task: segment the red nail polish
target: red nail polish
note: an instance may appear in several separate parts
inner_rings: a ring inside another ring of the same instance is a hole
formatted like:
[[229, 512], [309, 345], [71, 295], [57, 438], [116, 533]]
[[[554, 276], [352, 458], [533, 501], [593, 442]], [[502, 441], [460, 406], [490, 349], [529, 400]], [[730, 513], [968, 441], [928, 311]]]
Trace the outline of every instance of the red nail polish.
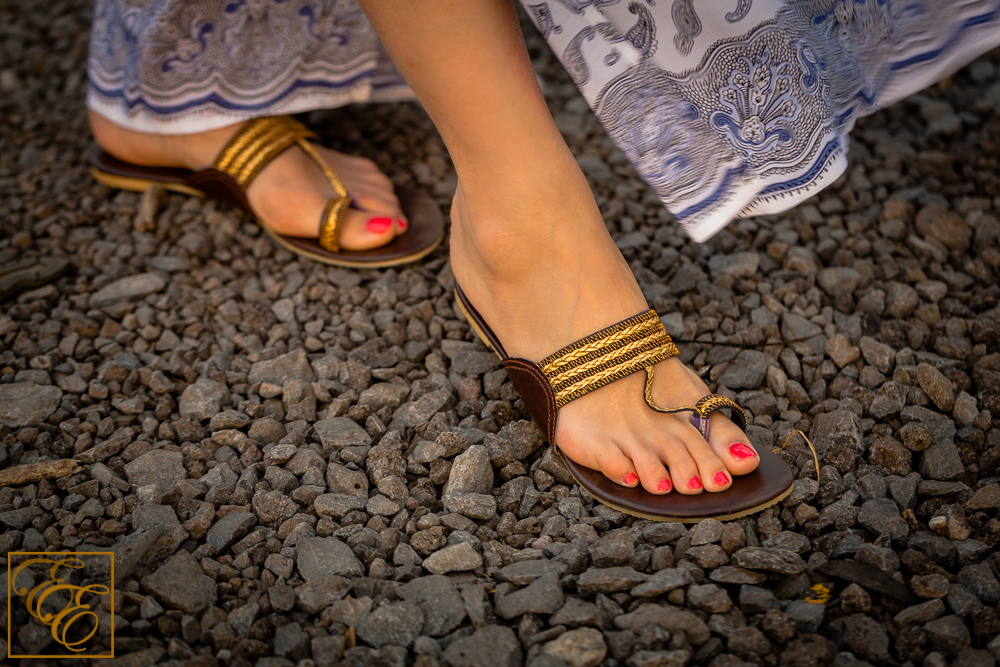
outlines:
[[631, 486], [636, 483], [638, 479], [636, 473], [628, 473], [623, 479], [624, 484]]
[[720, 471], [715, 473], [713, 477], [713, 482], [718, 486], [725, 486], [729, 481], [728, 476], [724, 472]]
[[690, 479], [688, 483], [689, 489], [694, 490], [701, 489], [702, 485], [699, 478], [696, 476]]
[[757, 455], [755, 451], [747, 445], [743, 443], [735, 443], [730, 446], [729, 450], [734, 459], [739, 460], [744, 460], [750, 458], [756, 457]]
[[373, 218], [368, 221], [366, 227], [371, 233], [380, 234], [386, 232], [393, 225], [393, 219], [386, 217], [380, 217], [376, 218]]
[[671, 484], [668, 479], [664, 479], [659, 482], [658, 487], [658, 491], [663, 492], [668, 492], [671, 488]]
[[403, 219], [401, 218], [397, 220], [398, 225], [401, 230], [406, 230], [408, 226], [407, 222]]

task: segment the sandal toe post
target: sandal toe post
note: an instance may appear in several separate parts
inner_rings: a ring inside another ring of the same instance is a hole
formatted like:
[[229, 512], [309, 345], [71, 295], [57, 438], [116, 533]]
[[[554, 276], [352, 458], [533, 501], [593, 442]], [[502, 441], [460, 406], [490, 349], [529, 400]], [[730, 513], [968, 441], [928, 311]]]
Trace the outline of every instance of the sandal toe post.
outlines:
[[[402, 210], [410, 223], [407, 230], [382, 247], [364, 251], [352, 251], [339, 248], [340, 224], [343, 220], [350, 198], [343, 185], [310, 141], [315, 135], [288, 115], [251, 119], [234, 135], [220, 152], [212, 167], [195, 172], [187, 169], [133, 165], [116, 158], [99, 149], [92, 160], [91, 173], [99, 183], [119, 189], [142, 191], [153, 185], [184, 194], [209, 197], [230, 203], [253, 216], [262, 229], [279, 245], [294, 253], [322, 263], [351, 268], [383, 268], [417, 261], [435, 250], [444, 239], [444, 219], [437, 204], [427, 194], [396, 184], [395, 191]], [[300, 147], [320, 168], [338, 195], [329, 202], [319, 224], [318, 238], [300, 238], [277, 234], [253, 212], [245, 191], [265, 166], [282, 152], [293, 145]]]
[[615, 484], [600, 472], [576, 463], [562, 454], [555, 441], [558, 408], [587, 393], [639, 370], [647, 371], [645, 401], [650, 408], [661, 413], [692, 412], [692, 422], [707, 439], [711, 413], [723, 409], [729, 409], [733, 420], [741, 429], [746, 430], [746, 418], [741, 408], [728, 398], [718, 395], [706, 395], [694, 405], [666, 409], [656, 406], [651, 395], [653, 364], [678, 352], [653, 311], [648, 311], [578, 341], [538, 363], [509, 356], [489, 326], [456, 284], [456, 300], [470, 324], [482, 340], [500, 356], [507, 372], [530, 414], [580, 486], [596, 499], [617, 510], [649, 520], [693, 523], [706, 519], [728, 520], [755, 513], [779, 502], [792, 491], [793, 476], [788, 464], [769, 450], [758, 451], [760, 463], [753, 472], [741, 476], [727, 489], [719, 492], [685, 495], [678, 493], [655, 495], [638, 486], [631, 488]]

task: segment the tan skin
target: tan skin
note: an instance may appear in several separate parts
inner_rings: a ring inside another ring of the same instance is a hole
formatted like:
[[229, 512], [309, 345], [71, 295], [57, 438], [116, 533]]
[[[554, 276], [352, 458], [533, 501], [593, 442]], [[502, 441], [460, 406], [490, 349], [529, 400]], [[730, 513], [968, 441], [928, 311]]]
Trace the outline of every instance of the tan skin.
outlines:
[[[452, 208], [451, 262], [458, 282], [512, 355], [538, 360], [587, 335], [648, 309], [634, 276], [609, 236], [588, 184], [553, 121], [532, 69], [511, 0], [358, 0], [381, 39], [441, 133], [457, 169], [459, 182]], [[642, 486], [652, 494], [717, 492], [731, 486], [734, 477], [753, 471], [759, 461], [745, 434], [720, 412], [713, 415], [709, 442], [704, 440], [685, 415], [661, 415], [649, 410], [643, 401], [644, 375], [638, 372], [568, 404], [560, 409], [556, 438], [565, 455], [624, 486]], [[657, 404], [669, 407], [692, 404], [709, 392], [702, 380], [676, 358], [657, 363], [653, 396]], [[214, 155], [206, 146], [198, 156], [184, 158], [185, 167]], [[302, 188], [301, 184], [285, 181], [287, 187]]]

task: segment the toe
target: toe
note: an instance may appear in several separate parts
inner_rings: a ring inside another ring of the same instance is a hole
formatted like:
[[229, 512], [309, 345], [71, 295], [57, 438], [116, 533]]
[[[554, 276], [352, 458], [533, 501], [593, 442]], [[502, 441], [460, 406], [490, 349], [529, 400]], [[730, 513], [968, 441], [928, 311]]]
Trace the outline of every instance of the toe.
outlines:
[[682, 423], [683, 428], [679, 429], [678, 433], [684, 442], [684, 447], [698, 469], [698, 481], [703, 485], [704, 489], [710, 492], [717, 492], [729, 487], [732, 482], [732, 477], [722, 460], [718, 457], [713, 449], [694, 426], [689, 423]]
[[633, 447], [629, 453], [643, 488], [650, 493], [660, 495], [670, 492], [673, 486], [670, 476], [659, 456], [654, 445], [650, 444]]
[[702, 492], [704, 486], [702, 482], [699, 468], [695, 460], [691, 455], [684, 441], [676, 435], [678, 430], [671, 425], [662, 431], [656, 448], [659, 453], [659, 457], [667, 466], [672, 487], [681, 494], [697, 494]]
[[571, 460], [591, 469], [601, 471], [608, 479], [617, 484], [628, 487], [636, 487], [639, 483], [639, 477], [633, 463], [614, 442], [609, 439], [600, 439], [592, 437], [579, 437], [575, 434], [560, 432], [557, 436], [561, 451]]
[[340, 246], [345, 249], [358, 251], [381, 247], [390, 242], [397, 232], [398, 228], [397, 218], [364, 210], [351, 209], [347, 214], [340, 237]]
[[709, 437], [709, 444], [716, 457], [723, 462], [725, 469], [732, 475], [743, 475], [751, 472], [757, 468], [760, 459], [754, 447], [744, 432], [723, 414], [717, 413], [712, 415]]

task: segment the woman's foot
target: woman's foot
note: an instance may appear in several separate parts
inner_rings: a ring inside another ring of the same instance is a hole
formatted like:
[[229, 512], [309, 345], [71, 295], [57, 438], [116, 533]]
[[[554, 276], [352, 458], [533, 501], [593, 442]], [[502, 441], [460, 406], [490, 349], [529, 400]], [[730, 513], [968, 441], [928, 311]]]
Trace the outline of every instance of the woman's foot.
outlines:
[[[335, 195], [333, 188], [316, 164], [299, 148], [291, 147], [272, 160], [250, 184], [247, 195], [253, 209], [276, 233], [286, 236], [313, 238], [317, 236], [320, 218], [327, 201]], [[365, 250], [383, 246], [405, 231], [407, 223], [394, 193], [392, 181], [369, 159], [346, 155], [320, 146], [317, 150], [343, 182], [358, 208], [349, 210], [340, 237], [340, 246], [347, 250]], [[114, 157], [134, 164], [146, 166], [182, 167], [197, 170], [210, 167], [218, 154], [243, 123], [201, 133], [182, 135], [156, 135], [130, 131], [91, 111], [90, 116], [91, 129], [98, 144]]]
[[[452, 208], [451, 264], [458, 283], [495, 332], [509, 354], [537, 361], [577, 340], [649, 308], [632, 274], [607, 232], [586, 181], [569, 154], [526, 161], [521, 169], [497, 188], [460, 185]], [[560, 411], [556, 438], [561, 451], [574, 461], [600, 471], [616, 483], [630, 487], [640, 485], [653, 494], [714, 492], [730, 487], [734, 477], [756, 469], [759, 459], [745, 434], [721, 413], [713, 413], [708, 443], [690, 422], [690, 413], [667, 415], [652, 412], [643, 401], [645, 373], [635, 373], [565, 405]], [[674, 357], [655, 366], [653, 403], [665, 407], [691, 405], [710, 392], [701, 379]], [[545, 165], [544, 172], [531, 173], [533, 164]]]

